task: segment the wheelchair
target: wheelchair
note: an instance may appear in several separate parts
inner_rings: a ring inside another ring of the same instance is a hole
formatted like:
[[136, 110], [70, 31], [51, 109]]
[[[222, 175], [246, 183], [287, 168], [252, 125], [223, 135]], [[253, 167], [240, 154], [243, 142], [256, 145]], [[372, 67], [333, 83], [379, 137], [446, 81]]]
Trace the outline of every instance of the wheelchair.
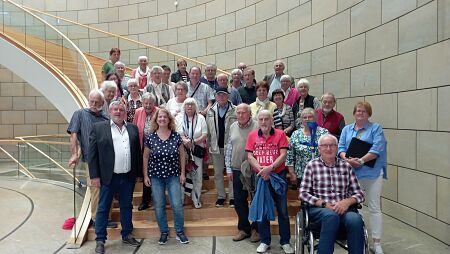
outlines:
[[[318, 248], [318, 244], [320, 233], [320, 225], [310, 222], [309, 223], [309, 219], [307, 209], [310, 205], [309, 203], [302, 201], [300, 211], [296, 214], [295, 229], [295, 244], [294, 249], [296, 254], [302, 254], [307, 253], [311, 254], [315, 253]], [[336, 244], [348, 251], [348, 247], [346, 241], [346, 234], [345, 230], [340, 230], [336, 239]], [[365, 226], [363, 228], [364, 234], [364, 254], [368, 254], [371, 253], [369, 249], [369, 240], [367, 230]], [[349, 210], [357, 212], [362, 208], [361, 204], [356, 204], [348, 208]], [[364, 225], [365, 225], [364, 220], [363, 216], [359, 213], [363, 220]]]

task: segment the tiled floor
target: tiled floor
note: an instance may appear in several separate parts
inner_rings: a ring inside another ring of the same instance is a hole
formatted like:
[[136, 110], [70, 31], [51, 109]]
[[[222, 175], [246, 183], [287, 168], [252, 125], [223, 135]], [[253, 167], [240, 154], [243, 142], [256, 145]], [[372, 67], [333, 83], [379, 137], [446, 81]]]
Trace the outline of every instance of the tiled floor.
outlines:
[[[79, 249], [67, 249], [64, 242], [69, 238], [70, 231], [61, 230], [64, 220], [73, 216], [73, 197], [72, 186], [54, 182], [32, 181], [9, 176], [0, 176], [0, 253], [94, 253], [95, 242], [91, 241], [87, 242]], [[161, 247], [157, 243], [157, 236], [154, 238], [142, 240], [142, 246], [138, 249], [123, 245], [120, 240], [107, 241], [106, 246], [107, 253], [187, 253], [191, 254], [216, 253], [256, 253], [257, 244], [253, 244], [246, 240], [236, 243], [232, 241], [230, 237], [190, 237], [189, 245], [182, 245], [171, 237], [167, 245]], [[450, 253], [450, 247], [415, 229], [388, 216], [384, 216], [384, 223], [383, 246], [386, 254], [397, 253], [413, 254], [426, 253]], [[273, 235], [272, 248], [268, 253], [283, 253], [278, 245], [278, 237]], [[77, 194], [75, 203], [78, 207], [82, 200], [81, 196]], [[337, 247], [335, 253], [347, 253]]]

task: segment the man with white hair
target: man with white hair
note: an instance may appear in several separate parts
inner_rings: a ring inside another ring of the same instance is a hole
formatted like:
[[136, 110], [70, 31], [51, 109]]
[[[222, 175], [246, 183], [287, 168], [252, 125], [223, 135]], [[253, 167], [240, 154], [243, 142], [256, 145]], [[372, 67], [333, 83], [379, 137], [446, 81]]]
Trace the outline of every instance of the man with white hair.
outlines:
[[231, 87], [229, 88], [230, 94], [230, 100], [233, 104], [234, 105], [238, 105], [242, 103], [242, 99], [240, 95], [238, 90], [242, 85], [242, 80], [243, 72], [239, 69], [234, 69], [231, 73], [231, 79], [230, 84], [231, 82]]
[[316, 110], [317, 119], [316, 120], [319, 126], [326, 129], [338, 139], [339, 139], [341, 133], [343, 128], [345, 127], [345, 123], [344, 116], [338, 112], [334, 110], [335, 105], [336, 101], [334, 94], [328, 92], [323, 94], [321, 98], [321, 107]]
[[[99, 188], [94, 187], [91, 185], [87, 163], [89, 144], [89, 136], [95, 122], [108, 121], [109, 117], [102, 110], [105, 100], [103, 93], [99, 89], [95, 89], [90, 92], [88, 97], [89, 107], [77, 110], [73, 114], [66, 132], [70, 134], [71, 157], [69, 160], [69, 167], [75, 167], [79, 164], [78, 148], [80, 145], [81, 153], [81, 166], [85, 167], [86, 171], [86, 181], [91, 193], [91, 217], [93, 222], [95, 222], [99, 198]], [[113, 227], [113, 223], [109, 226]]]
[[115, 101], [110, 104], [109, 111], [110, 121], [97, 122], [93, 125], [89, 137], [88, 159], [90, 176], [92, 186], [99, 188], [100, 192], [97, 214], [97, 220], [95, 225], [96, 243], [95, 252], [101, 254], [105, 253], [105, 243], [107, 235], [108, 214], [110, 210], [114, 194], [118, 193], [119, 199], [122, 242], [133, 247], [138, 247], [141, 243], [136, 240], [132, 234], [133, 229], [132, 216], [132, 211], [133, 207], [132, 202], [135, 183], [138, 177], [142, 177], [143, 172], [142, 155], [139, 136], [137, 127], [131, 123], [125, 122], [126, 116], [126, 112], [125, 105], [118, 101]]
[[310, 204], [308, 210], [309, 220], [321, 226], [320, 237], [318, 248], [318, 253], [334, 253], [334, 243], [340, 229], [344, 227], [347, 234], [347, 241], [349, 249], [349, 253], [363, 253], [364, 245], [364, 224], [361, 217], [357, 212], [357, 208], [352, 208], [353, 205], [364, 202], [364, 195], [352, 166], [347, 162], [336, 156], [338, 140], [333, 135], [327, 134], [320, 137], [318, 143], [320, 157], [312, 160], [306, 165], [304, 175], [300, 188], [300, 199]]
[[[281, 60], [276, 60], [274, 63], [273, 67], [274, 69], [274, 73], [272, 74], [268, 74], [264, 76], [263, 81], [267, 82], [269, 86], [269, 98], [273, 97], [272, 96], [272, 92], [277, 89], [281, 89], [281, 83], [280, 78], [285, 74], [284, 72], [285, 66], [283, 61]], [[294, 81], [294, 80], [291, 76], [291, 82], [293, 85]]]
[[[287, 185], [286, 176], [287, 170], [285, 166], [285, 161], [288, 148], [288, 143], [287, 138], [283, 130], [273, 128], [273, 116], [271, 112], [267, 110], [260, 110], [257, 118], [258, 120], [259, 129], [250, 132], [247, 138], [245, 149], [247, 153], [247, 159], [252, 168], [257, 174], [258, 178], [258, 182], [263, 181], [270, 181], [267, 185], [274, 202], [277, 211], [280, 237], [280, 245], [285, 253], [295, 253], [290, 244], [290, 227], [287, 203], [287, 190], [286, 188], [280, 192], [275, 191], [271, 183], [273, 178], [281, 184]], [[263, 253], [270, 249], [271, 242], [270, 223], [268, 216], [263, 215], [258, 222], [258, 226], [261, 242], [257, 249], [257, 253]], [[259, 183], [256, 192], [264, 190], [258, 190]], [[256, 196], [253, 201], [257, 200]], [[265, 198], [263, 202], [267, 202]]]
[[247, 65], [245, 63], [241, 62], [240, 62], [237, 67], [237, 69], [239, 69], [243, 72], [247, 67]]
[[[207, 111], [206, 120], [208, 131], [208, 139], [209, 150], [214, 167], [214, 180], [217, 192], [217, 196], [216, 207], [223, 207], [226, 199], [226, 195], [224, 185], [224, 173], [225, 163], [224, 158], [225, 146], [231, 124], [236, 122], [235, 107], [229, 100], [229, 95], [228, 88], [221, 86], [216, 89], [216, 103]], [[228, 185], [229, 191], [229, 206], [234, 208], [233, 188], [232, 181], [229, 181]]]
[[249, 190], [245, 189], [243, 184], [240, 179], [242, 174], [241, 169], [242, 164], [247, 161], [247, 155], [242, 152], [245, 148], [246, 140], [250, 132], [258, 128], [258, 123], [251, 116], [251, 109], [249, 105], [244, 103], [242, 103], [237, 106], [235, 111], [237, 120], [230, 126], [229, 131], [225, 154], [225, 163], [228, 179], [233, 183], [233, 187], [235, 207], [236, 214], [238, 215], [238, 225], [237, 223], [238, 233], [231, 239], [234, 241], [241, 241], [249, 237], [251, 242], [258, 242], [260, 239], [257, 230], [257, 223], [255, 222], [250, 223], [248, 218], [249, 214], [249, 206], [248, 202]]
[[[243, 74], [244, 70], [248, 67], [247, 66], [244, 62], [241, 62], [238, 64], [236, 69], [238, 69], [242, 72], [241, 75], [241, 82], [243, 82]], [[256, 83], [256, 79], [255, 82], [253, 83]]]
[[170, 87], [166, 84], [162, 82], [163, 68], [159, 66], [153, 66], [151, 69], [151, 79], [150, 83], [143, 89], [152, 94], [156, 97], [156, 102], [158, 106], [162, 106], [166, 104], [169, 100], [170, 99], [174, 97], [174, 95], [172, 91], [171, 93]]
[[149, 67], [148, 66], [148, 60], [147, 56], [139, 56], [138, 59], [138, 64], [139, 66], [135, 69], [133, 70], [131, 76], [138, 81], [138, 85], [139, 89], [144, 89], [151, 80], [150, 75], [151, 77], [151, 71]]

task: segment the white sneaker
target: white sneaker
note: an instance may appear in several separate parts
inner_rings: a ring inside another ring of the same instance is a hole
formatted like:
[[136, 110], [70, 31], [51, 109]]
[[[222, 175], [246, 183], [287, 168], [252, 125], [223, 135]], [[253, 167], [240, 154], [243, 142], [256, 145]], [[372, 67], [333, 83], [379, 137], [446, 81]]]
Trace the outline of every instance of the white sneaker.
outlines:
[[294, 252], [294, 248], [293, 250], [292, 246], [288, 243], [280, 246], [286, 254], [293, 254]]
[[268, 245], [264, 243], [260, 243], [260, 245], [258, 247], [256, 251], [258, 252], [256, 253], [264, 253], [268, 250], [270, 249], [270, 245]]
[[374, 253], [377, 254], [382, 254], [384, 253], [381, 246], [381, 243], [374, 243]]

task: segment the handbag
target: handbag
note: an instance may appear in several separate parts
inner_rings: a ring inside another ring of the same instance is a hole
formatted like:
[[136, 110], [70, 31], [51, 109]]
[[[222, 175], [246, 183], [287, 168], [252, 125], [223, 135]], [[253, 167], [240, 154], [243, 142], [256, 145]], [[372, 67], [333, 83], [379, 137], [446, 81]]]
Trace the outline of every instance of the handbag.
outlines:
[[198, 166], [194, 161], [192, 157], [192, 154], [190, 149], [185, 149], [186, 153], [186, 159], [185, 170], [186, 174], [189, 173], [196, 174], [196, 173]]
[[199, 145], [195, 144], [194, 145], [193, 150], [192, 152], [193, 156], [200, 158], [204, 158], [206, 154], [206, 148], [203, 147]]

